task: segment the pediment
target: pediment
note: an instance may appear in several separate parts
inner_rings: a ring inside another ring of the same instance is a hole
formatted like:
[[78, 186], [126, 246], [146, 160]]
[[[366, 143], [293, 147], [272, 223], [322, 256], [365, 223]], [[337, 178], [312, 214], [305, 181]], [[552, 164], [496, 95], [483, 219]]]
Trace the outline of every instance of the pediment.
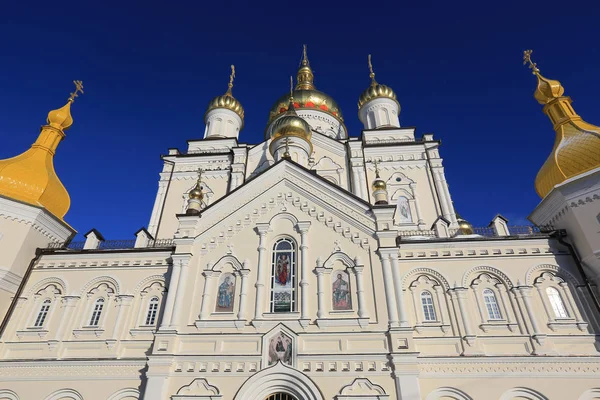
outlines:
[[252, 225], [274, 212], [293, 211], [303, 215], [303, 219], [321, 223], [355, 243], [361, 243], [373, 236], [376, 228], [374, 215], [370, 204], [338, 187], [323, 178], [293, 162], [283, 160], [238, 188], [203, 211], [201, 217], [201, 231], [198, 239], [205, 243], [224, 241], [245, 227]]

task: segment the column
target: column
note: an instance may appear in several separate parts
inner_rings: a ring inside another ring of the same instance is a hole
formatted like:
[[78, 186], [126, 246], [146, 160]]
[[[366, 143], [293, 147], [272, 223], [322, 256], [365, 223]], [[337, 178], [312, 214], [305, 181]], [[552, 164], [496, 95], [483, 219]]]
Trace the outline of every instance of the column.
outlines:
[[512, 319], [512, 314], [511, 310], [512, 306], [508, 297], [506, 285], [502, 284], [497, 284], [496, 287], [500, 295], [499, 297], [505, 311], [505, 318], [508, 324], [509, 324], [509, 328], [512, 332], [513, 327], [510, 327], [514, 322]]
[[266, 260], [266, 255], [265, 240], [269, 228], [268, 224], [262, 224], [255, 227], [259, 235], [258, 257], [257, 280], [255, 285], [256, 289], [255, 311], [254, 315], [254, 319], [260, 319], [263, 317], [264, 295], [264, 272], [267, 267], [265, 260]]
[[367, 195], [368, 189], [367, 191], [368, 186], [365, 171], [362, 165], [359, 168], [358, 172], [359, 172], [360, 187], [362, 194], [362, 198], [366, 201], [368, 201], [368, 193]]
[[322, 264], [320, 258], [317, 261], [318, 266], [314, 269], [317, 275], [317, 287], [318, 305], [317, 318], [321, 319], [325, 317], [325, 303], [324, 305], [325, 300], [324, 295], [325, 297], [325, 287], [324, 276], [326, 268], [322, 267]]
[[457, 301], [461, 315], [465, 331], [465, 336], [474, 336], [472, 330], [468, 314], [467, 306], [466, 302], [467, 298], [467, 294], [468, 288], [455, 288], [455, 290]]
[[449, 221], [451, 222], [450, 215], [449, 206], [447, 202], [445, 189], [444, 190], [440, 172], [435, 169], [433, 173], [434, 177], [434, 180], [438, 195], [443, 216]]
[[536, 336], [542, 333], [540, 330], [534, 311], [531, 304], [531, 287], [519, 287], [517, 289], [521, 295], [527, 313], [532, 326], [533, 332], [533, 336]]
[[434, 291], [436, 292], [436, 296], [439, 306], [440, 312], [439, 312], [442, 325], [450, 325], [449, 317], [447, 314], [447, 310], [445, 294], [443, 289], [440, 285], [436, 285], [435, 287], [434, 285]]
[[[533, 284], [536, 288], [541, 299], [541, 301], [545, 310], [547, 315], [548, 323], [552, 323], [555, 318], [553, 312], [548, 306], [547, 297], [546, 299], [545, 294], [542, 290], [539, 283]], [[529, 302], [529, 297], [528, 300]]]
[[408, 327], [408, 321], [404, 301], [403, 291], [401, 283], [400, 270], [398, 259], [397, 251], [396, 250], [390, 255], [392, 266], [392, 274], [394, 281], [395, 295], [400, 325], [402, 327]]
[[180, 272], [181, 268], [180, 263], [174, 262], [172, 266], [172, 271], [169, 283], [165, 307], [161, 324], [159, 329], [166, 329], [170, 327], [172, 319], [173, 308], [178, 287]]
[[203, 270], [203, 276], [205, 277], [204, 288], [202, 295], [201, 308], [199, 319], [204, 320], [208, 319], [211, 313], [210, 309], [212, 288], [217, 285], [213, 282], [215, 277], [219, 276], [221, 272], [219, 271], [215, 271], [211, 269]]
[[388, 313], [389, 325], [390, 327], [394, 327], [398, 326], [397, 308], [395, 300], [394, 288], [392, 280], [392, 274], [389, 256], [388, 254], [382, 254], [380, 250], [379, 256], [381, 260], [384, 283], [386, 303]]
[[358, 172], [358, 167], [353, 164], [351, 170], [352, 168], [353, 186], [353, 191], [355, 195], [361, 198], [362, 198], [362, 192], [360, 188], [360, 182]]
[[567, 282], [560, 282], [559, 285], [563, 294], [562, 298], [563, 297], [568, 305], [572, 312], [573, 317], [578, 325], [583, 324], [588, 324], [583, 320], [581, 315], [577, 307], [573, 302], [571, 294], [568, 290], [568, 286]]
[[[156, 238], [160, 215], [161, 210], [164, 204], [165, 199], [166, 189], [168, 185], [168, 181], [164, 180], [159, 181], [157, 194], [153, 208], [150, 221], [148, 226], [148, 230], [152, 236]], [[162, 178], [162, 172], [161, 174], [161, 180]]]
[[366, 305], [364, 297], [363, 279], [363, 275], [364, 265], [355, 265], [354, 270], [356, 278], [357, 294], [358, 310], [358, 314], [359, 318], [368, 318], [367, 312], [365, 308]]
[[[241, 280], [241, 286], [239, 302], [239, 310], [237, 316], [238, 320], [246, 320], [246, 299], [247, 293], [248, 277], [250, 270], [248, 269], [237, 270]], [[248, 265], [244, 261], [244, 266]]]
[[450, 195], [448, 186], [443, 169], [441, 169], [440, 172], [441, 181], [442, 183], [443, 193], [446, 199], [446, 201], [448, 205], [449, 214], [449, 218], [448, 218], [451, 223], [455, 224], [457, 221]]
[[478, 284], [475, 283], [471, 285], [471, 290], [472, 288], [474, 295], [475, 293], [475, 298], [482, 325], [487, 323], [487, 319], [484, 312], [480, 297], [478, 293], [479, 292], [478, 288]]
[[[15, 321], [14, 329], [13, 333], [19, 330], [29, 327], [30, 326], [26, 326], [29, 322], [24, 322], [25, 316], [31, 314], [26, 311], [24, 305], [26, 304], [27, 298], [23, 297], [19, 297], [16, 304], [15, 309], [12, 315], [16, 317], [11, 320]], [[30, 300], [33, 301], [35, 306], [35, 298]]]
[[424, 224], [422, 217], [421, 211], [416, 191], [416, 183], [412, 183], [408, 186], [410, 186], [412, 194], [414, 201], [417, 220], [417, 224], [420, 224], [418, 225]]
[[180, 324], [179, 317], [182, 307], [183, 300], [185, 292], [185, 286], [187, 278], [189, 267], [188, 268], [190, 255], [186, 255], [185, 258], [180, 258], [176, 261], [181, 265], [180, 271], [176, 294], [175, 295], [175, 300], [173, 305], [173, 309], [170, 326], [174, 328], [178, 327]]
[[126, 314], [126, 309], [128, 309], [134, 297], [133, 295], [119, 295], [115, 297], [118, 308], [117, 315], [114, 328], [112, 332], [111, 338], [115, 339], [120, 340], [122, 335], [122, 330], [128, 328], [123, 323], [123, 315]]
[[308, 257], [307, 233], [310, 226], [310, 222], [297, 222], [297, 228], [301, 236], [300, 251], [300, 268], [301, 312], [300, 319], [305, 320], [309, 319], [308, 314], [308, 273], [307, 269]]

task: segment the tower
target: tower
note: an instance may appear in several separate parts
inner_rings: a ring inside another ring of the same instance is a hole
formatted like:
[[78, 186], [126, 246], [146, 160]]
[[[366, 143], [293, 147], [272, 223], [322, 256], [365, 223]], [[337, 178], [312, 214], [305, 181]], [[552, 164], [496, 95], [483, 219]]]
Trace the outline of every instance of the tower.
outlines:
[[46, 248], [49, 244], [65, 242], [76, 233], [63, 219], [70, 206], [69, 194], [55, 172], [53, 161], [58, 145], [65, 137], [65, 131], [69, 129], [73, 122], [70, 110], [73, 102], [79, 92], [84, 93], [81, 81], [75, 81], [76, 89], [63, 107], [49, 112], [46, 125], [42, 126], [40, 134], [34, 144], [26, 151], [18, 156], [0, 161], [0, 252], [3, 256], [0, 266], [0, 320], [5, 316], [10, 303], [10, 298], [14, 296], [18, 289], [38, 248]]
[[359, 120], [364, 124], [364, 129], [369, 130], [383, 128], [396, 128], [400, 127], [399, 117], [400, 109], [400, 105], [397, 100], [395, 92], [390, 87], [381, 84], [376, 81], [371, 61], [371, 55], [369, 55], [368, 60], [371, 82], [370, 86], [364, 90], [360, 97], [358, 102], [359, 114]]
[[[306, 44], [303, 48], [302, 59], [297, 74], [297, 84], [293, 91], [292, 95], [294, 99], [293, 105], [297, 114], [308, 123], [311, 130], [334, 139], [347, 139], [348, 135], [341, 110], [337, 103], [331, 96], [316, 89], [314, 81], [314, 75], [307, 54]], [[268, 139], [271, 131], [271, 126], [278, 116], [288, 110], [289, 94], [286, 93], [278, 99], [272, 107], [269, 114], [269, 119], [265, 133], [265, 139]]]
[[244, 128], [244, 110], [240, 102], [232, 96], [233, 83], [235, 76], [235, 67], [231, 64], [231, 73], [228, 88], [225, 94], [213, 98], [210, 102], [204, 117], [206, 128], [204, 138], [233, 138], [238, 139], [240, 131]]
[[576, 113], [571, 104], [571, 98], [564, 95], [564, 89], [559, 81], [548, 79], [541, 75], [539, 68], [531, 60], [532, 50], [527, 50], [524, 56], [524, 63], [528, 65], [537, 79], [537, 85], [534, 95], [535, 99], [543, 106], [543, 111], [551, 120], [555, 133], [555, 142], [551, 153], [539, 171], [535, 180], [535, 188], [542, 200], [529, 217], [532, 222], [541, 226], [550, 226], [555, 229], [564, 229], [568, 235], [566, 239], [559, 239], [569, 244], [580, 258], [582, 266], [589, 280], [597, 287], [600, 282], [600, 208], [600, 127], [587, 123]]

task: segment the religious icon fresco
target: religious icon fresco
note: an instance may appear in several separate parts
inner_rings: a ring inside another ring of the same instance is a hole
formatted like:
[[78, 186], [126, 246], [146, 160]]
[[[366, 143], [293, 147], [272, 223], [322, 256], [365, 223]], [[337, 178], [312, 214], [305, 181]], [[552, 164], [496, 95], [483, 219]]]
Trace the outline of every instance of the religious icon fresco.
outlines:
[[234, 301], [235, 285], [235, 276], [230, 273], [226, 273], [221, 276], [218, 287], [217, 300], [215, 310], [217, 312], [233, 312]]
[[398, 198], [398, 204], [397, 208], [398, 212], [398, 218], [399, 222], [403, 223], [404, 222], [412, 222], [412, 219], [410, 213], [410, 208], [409, 203], [407, 198], [403, 196], [402, 196]]
[[292, 242], [286, 239], [282, 239], [276, 244], [273, 256], [272, 297], [272, 312], [288, 312], [293, 311], [293, 298], [295, 274], [294, 253], [294, 247]]
[[332, 298], [333, 310], [352, 310], [351, 300], [349, 278], [348, 274], [344, 271], [337, 271], [334, 275], [335, 279], [332, 285]]
[[292, 354], [293, 348], [292, 343], [292, 339], [283, 333], [279, 333], [271, 338], [269, 341], [268, 365], [272, 365], [280, 361], [288, 365], [292, 365]]
[[287, 253], [279, 253], [277, 257], [276, 264], [276, 274], [275, 278], [278, 285], [282, 287], [290, 287], [290, 259], [291, 254]]

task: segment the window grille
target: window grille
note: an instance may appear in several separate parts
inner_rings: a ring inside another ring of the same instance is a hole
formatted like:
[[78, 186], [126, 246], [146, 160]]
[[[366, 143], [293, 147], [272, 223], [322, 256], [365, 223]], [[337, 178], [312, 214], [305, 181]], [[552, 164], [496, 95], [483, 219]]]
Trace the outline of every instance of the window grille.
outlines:
[[98, 298], [95, 303], [89, 325], [92, 326], [98, 326], [103, 308], [104, 304], [104, 299], [102, 298]]
[[153, 325], [155, 324], [158, 311], [159, 302], [159, 298], [158, 297], [154, 297], [150, 300], [149, 304], [145, 322], [145, 325]]
[[43, 302], [34, 324], [34, 327], [41, 327], [43, 326], [51, 305], [51, 300], [48, 299]]
[[485, 289], [483, 292], [484, 301], [485, 303], [489, 319], [492, 320], [497, 320], [502, 319], [502, 315], [500, 311], [496, 297], [494, 293], [491, 289]]
[[423, 291], [421, 294], [421, 300], [423, 311], [424, 321], [436, 321], [436, 317], [434, 305], [433, 301], [433, 297], [429, 291]]

